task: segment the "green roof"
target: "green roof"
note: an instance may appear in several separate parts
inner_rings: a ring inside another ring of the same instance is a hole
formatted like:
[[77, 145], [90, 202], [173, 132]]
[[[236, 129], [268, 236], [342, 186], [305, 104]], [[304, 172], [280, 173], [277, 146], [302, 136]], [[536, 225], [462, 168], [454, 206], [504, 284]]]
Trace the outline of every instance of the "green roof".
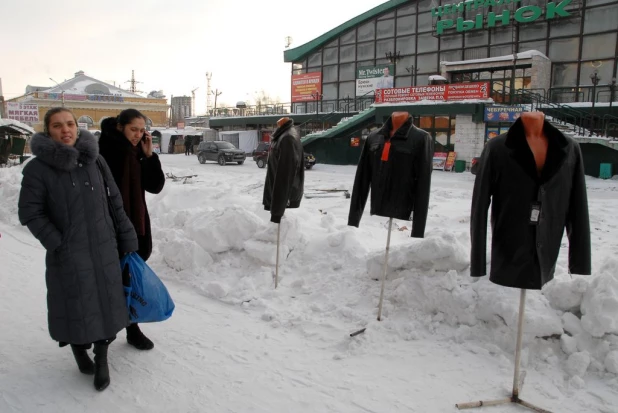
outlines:
[[329, 43], [356, 26], [379, 15], [396, 8], [404, 4], [413, 2], [415, 0], [390, 0], [358, 16], [335, 28], [315, 39], [301, 46], [284, 51], [284, 62], [295, 62], [303, 59], [323, 46]]
[[349, 130], [368, 120], [372, 119], [375, 114], [376, 108], [372, 106], [359, 113], [354, 116], [342, 121], [333, 127], [325, 131], [309, 134], [302, 138], [301, 142], [304, 146], [318, 139], [331, 138], [336, 136], [341, 133]]

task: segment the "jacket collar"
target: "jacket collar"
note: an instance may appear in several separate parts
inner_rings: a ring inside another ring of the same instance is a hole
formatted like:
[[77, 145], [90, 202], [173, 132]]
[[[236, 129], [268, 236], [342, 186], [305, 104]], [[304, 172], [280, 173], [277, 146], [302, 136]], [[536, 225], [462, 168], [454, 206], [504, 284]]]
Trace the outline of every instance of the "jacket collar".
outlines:
[[45, 163], [56, 169], [67, 171], [74, 169], [79, 161], [88, 164], [93, 163], [97, 158], [99, 154], [99, 149], [96, 140], [92, 134], [85, 130], [79, 130], [79, 135], [74, 146], [69, 146], [52, 140], [50, 136], [46, 134], [40, 133], [35, 134], [31, 139], [30, 144], [32, 152], [36, 157]]
[[385, 140], [390, 140], [399, 139], [403, 140], [407, 139], [408, 133], [410, 129], [415, 127], [412, 125], [413, 119], [410, 115], [407, 120], [402, 124], [392, 137], [390, 137], [390, 133], [393, 127], [392, 122], [392, 117], [389, 118], [379, 131], [383, 136]]
[[290, 119], [274, 131], [273, 135], [272, 136], [272, 140], [274, 141], [278, 140], [280, 136], [281, 136], [287, 131], [291, 129], [294, 123], [295, 122], [291, 119]]
[[508, 130], [505, 142], [506, 147], [510, 149], [512, 158], [536, 181], [546, 182], [552, 178], [558, 171], [566, 158], [569, 141], [559, 130], [546, 120], [544, 121], [543, 132], [548, 140], [548, 147], [546, 160], [540, 177], [537, 172], [536, 162], [533, 154], [527, 142], [523, 122], [520, 117]]

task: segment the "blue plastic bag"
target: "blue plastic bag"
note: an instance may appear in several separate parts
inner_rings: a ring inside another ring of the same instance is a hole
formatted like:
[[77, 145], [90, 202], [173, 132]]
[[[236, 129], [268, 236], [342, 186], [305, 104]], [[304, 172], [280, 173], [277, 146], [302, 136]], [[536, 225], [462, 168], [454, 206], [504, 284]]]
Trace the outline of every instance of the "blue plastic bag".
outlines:
[[175, 305], [165, 286], [152, 270], [137, 253], [133, 252], [126, 255], [119, 261], [123, 270], [127, 264], [130, 276], [130, 287], [124, 282], [124, 287], [128, 310], [131, 323], [143, 323], [164, 321], [170, 317], [175, 309]]

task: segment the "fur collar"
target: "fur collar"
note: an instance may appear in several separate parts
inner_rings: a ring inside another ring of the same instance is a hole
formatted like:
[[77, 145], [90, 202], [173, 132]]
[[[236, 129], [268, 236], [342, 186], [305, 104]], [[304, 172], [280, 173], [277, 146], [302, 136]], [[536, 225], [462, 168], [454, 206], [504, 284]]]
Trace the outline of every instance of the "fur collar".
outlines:
[[79, 161], [88, 164], [95, 162], [99, 154], [99, 150], [97, 142], [93, 135], [89, 132], [85, 130], [80, 130], [77, 141], [73, 147], [54, 141], [47, 134], [39, 133], [35, 134], [31, 139], [30, 146], [33, 154], [39, 159], [45, 163], [56, 169], [67, 171], [74, 169]]

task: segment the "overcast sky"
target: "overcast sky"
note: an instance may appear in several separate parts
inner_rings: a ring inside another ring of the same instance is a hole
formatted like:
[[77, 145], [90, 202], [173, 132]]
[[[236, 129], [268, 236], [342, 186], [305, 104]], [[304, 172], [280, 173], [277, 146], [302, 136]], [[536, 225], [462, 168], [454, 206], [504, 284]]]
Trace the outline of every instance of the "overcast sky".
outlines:
[[100, 1], [54, 0], [0, 0], [0, 36], [2, 40], [0, 73], [5, 100], [24, 94], [26, 85], [51, 86], [50, 77], [59, 82], [72, 78], [81, 69], [88, 75], [103, 81], [121, 83], [126, 89], [133, 69], [141, 91], [163, 90], [168, 98], [172, 95], [188, 95], [196, 86], [196, 111], [203, 114], [206, 98], [206, 72], [213, 72], [211, 87], [223, 91], [218, 101], [233, 105], [238, 101], [253, 99], [255, 91], [263, 90], [287, 103], [290, 99], [291, 64], [283, 62], [284, 40], [287, 35], [293, 38], [292, 48], [299, 46], [354, 17], [380, 4], [386, 0], [236, 0], [114, 0]]

